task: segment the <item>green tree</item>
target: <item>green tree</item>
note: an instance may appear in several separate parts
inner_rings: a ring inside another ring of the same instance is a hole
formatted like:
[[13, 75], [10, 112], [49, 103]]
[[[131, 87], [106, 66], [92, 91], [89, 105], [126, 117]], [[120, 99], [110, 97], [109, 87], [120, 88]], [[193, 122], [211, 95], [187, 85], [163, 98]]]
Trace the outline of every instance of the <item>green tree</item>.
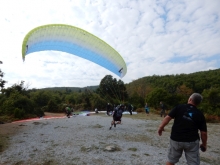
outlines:
[[203, 100], [201, 105], [201, 109], [202, 109], [204, 113], [206, 113], [210, 115], [216, 115], [220, 116], [220, 88], [212, 88], [208, 89], [205, 89], [202, 94], [203, 96]]
[[128, 96], [126, 88], [123, 81], [115, 79], [110, 75], [106, 75], [101, 81], [97, 90], [97, 92], [102, 98], [106, 100], [106, 102], [112, 102], [112, 103], [116, 101], [121, 103], [125, 102], [128, 98]]
[[99, 97], [101, 96], [95, 93], [93, 93], [91, 97], [91, 101], [92, 109], [95, 110], [93, 109], [98, 108], [98, 110], [105, 109], [106, 103], [106, 101], [101, 97]]
[[[34, 114], [34, 105], [33, 101], [28, 98], [27, 96], [23, 95], [17, 91], [16, 90], [12, 92], [11, 92], [10, 96], [4, 101], [1, 107], [2, 111], [3, 114], [10, 115], [14, 115], [20, 118], [22, 117], [22, 118], [29, 115], [30, 114]], [[16, 114], [14, 113], [16, 112]], [[16, 111], [15, 110], [16, 108]]]
[[128, 103], [133, 105], [135, 109], [138, 108], [143, 108], [145, 104], [145, 99], [142, 97], [136, 92], [134, 93], [129, 97], [128, 102]]
[[31, 100], [33, 100], [38, 108], [39, 107], [47, 106], [47, 105], [49, 101], [52, 97], [52, 93], [48, 91], [40, 90], [39, 90], [35, 92], [31, 92], [30, 95]]
[[152, 92], [148, 94], [146, 98], [146, 102], [151, 106], [155, 108], [157, 108], [159, 105], [160, 101], [162, 101], [167, 105], [171, 104], [170, 103], [171, 94], [170, 94], [165, 90], [162, 88], [155, 88]]
[[24, 110], [22, 109], [16, 108], [14, 111], [14, 117], [20, 119], [24, 118], [25, 114]]
[[2, 89], [2, 94], [3, 94], [7, 97], [9, 97], [11, 94], [12, 93], [16, 91], [21, 94], [24, 95], [28, 96], [28, 92], [26, 88], [24, 86], [24, 81], [22, 81], [18, 84], [16, 84], [16, 83], [12, 85], [13, 86], [6, 88], [8, 89]]
[[50, 99], [47, 105], [47, 108], [48, 112], [59, 112], [59, 108], [55, 101], [51, 99], [51, 101]]
[[[7, 81], [3, 80], [4, 74], [1, 70], [0, 68], [0, 85], [1, 91], [4, 87], [6, 82]], [[0, 63], [1, 64], [3, 64], [1, 60]]]
[[70, 93], [72, 94], [66, 95], [65, 99], [68, 105], [69, 104], [74, 104], [72, 105], [76, 104], [76, 100], [77, 96], [76, 98], [76, 93]]

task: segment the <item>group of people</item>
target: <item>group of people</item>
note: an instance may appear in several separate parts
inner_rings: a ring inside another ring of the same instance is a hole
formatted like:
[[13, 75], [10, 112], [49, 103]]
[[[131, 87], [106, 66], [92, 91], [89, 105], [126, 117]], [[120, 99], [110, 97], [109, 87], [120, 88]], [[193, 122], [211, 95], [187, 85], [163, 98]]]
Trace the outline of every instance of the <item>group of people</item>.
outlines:
[[[184, 151], [186, 160], [188, 165], [199, 165], [200, 161], [199, 150], [201, 149], [202, 152], [205, 152], [207, 149], [207, 141], [208, 137], [207, 132], [207, 127], [205, 118], [203, 114], [197, 107], [201, 102], [203, 98], [199, 93], [193, 93], [188, 99], [188, 103], [175, 106], [166, 116], [166, 108], [165, 104], [161, 101], [160, 104], [161, 110], [160, 117], [164, 117], [157, 131], [159, 136], [161, 136], [163, 131], [165, 131], [165, 127], [173, 118], [174, 120], [171, 132], [170, 139], [168, 154], [166, 165], [173, 165], [178, 162]], [[122, 115], [125, 110], [128, 110], [132, 114], [132, 108], [127, 108], [122, 104], [114, 107], [112, 115], [113, 119], [109, 129], [111, 130], [114, 125], [115, 128], [117, 124], [121, 124]], [[112, 111], [111, 105], [108, 102], [107, 107], [107, 114], [109, 115], [110, 111]], [[149, 115], [150, 108], [146, 102], [145, 108], [146, 114]], [[201, 138], [201, 144], [199, 143]]]
[[[166, 165], [173, 165], [178, 162], [184, 151], [186, 160], [188, 165], [199, 165], [200, 161], [199, 150], [203, 152], [207, 151], [207, 141], [208, 137], [207, 132], [207, 127], [205, 118], [202, 112], [198, 108], [197, 110], [198, 105], [202, 102], [203, 97], [198, 93], [193, 93], [188, 99], [187, 104], [181, 104], [174, 107], [166, 116], [166, 111], [167, 109], [165, 104], [161, 100], [160, 105], [161, 111], [160, 116], [164, 118], [159, 126], [158, 131], [158, 135], [161, 136], [163, 131], [165, 131], [165, 126], [174, 118], [174, 122], [172, 127], [170, 139], [170, 143]], [[150, 108], [146, 102], [145, 108], [146, 114], [149, 115]], [[199, 143], [201, 138], [201, 144]]]
[[[167, 109], [165, 104], [161, 101], [160, 104], [161, 110], [160, 114], [161, 118], [163, 115], [165, 118], [166, 114], [166, 109]], [[146, 102], [144, 109], [145, 108], [146, 115], [148, 116], [150, 111], [150, 108]]]
[[[106, 109], [106, 113], [108, 116], [112, 115], [115, 110], [118, 109], [120, 109], [118, 108], [122, 105], [121, 104], [116, 106], [117, 105], [112, 105], [109, 103], [107, 103]], [[129, 115], [132, 115], [133, 108], [132, 104], [128, 104], [127, 108], [124, 104], [123, 107], [123, 111], [127, 111], [131, 114]]]

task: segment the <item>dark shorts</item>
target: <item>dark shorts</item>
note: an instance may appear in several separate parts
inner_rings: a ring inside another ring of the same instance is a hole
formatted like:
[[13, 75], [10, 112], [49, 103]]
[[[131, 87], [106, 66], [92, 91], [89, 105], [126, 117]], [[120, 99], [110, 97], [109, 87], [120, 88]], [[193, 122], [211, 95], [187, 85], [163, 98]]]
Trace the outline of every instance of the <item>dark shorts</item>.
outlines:
[[121, 117], [113, 117], [113, 120], [116, 121], [121, 121]]
[[173, 164], [177, 163], [182, 155], [183, 151], [184, 151], [187, 162], [187, 164], [194, 165], [198, 165], [200, 164], [199, 147], [199, 140], [197, 140], [193, 142], [178, 142], [171, 139], [170, 140], [170, 147], [168, 153], [168, 162], [173, 163]]

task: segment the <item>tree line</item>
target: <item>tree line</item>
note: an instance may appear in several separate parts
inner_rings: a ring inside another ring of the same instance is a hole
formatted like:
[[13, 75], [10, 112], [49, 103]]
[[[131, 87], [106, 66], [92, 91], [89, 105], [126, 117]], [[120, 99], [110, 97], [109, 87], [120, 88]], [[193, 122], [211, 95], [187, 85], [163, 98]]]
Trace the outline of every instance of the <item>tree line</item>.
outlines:
[[12, 85], [11, 87], [5, 88], [6, 81], [3, 80], [4, 74], [0, 69], [0, 86], [1, 90], [0, 97], [0, 117], [9, 117], [14, 119], [19, 119], [36, 116], [40, 116], [44, 115], [44, 112], [64, 112], [65, 107], [68, 106], [78, 111], [83, 110], [93, 110], [97, 108], [100, 110], [105, 110], [107, 102], [113, 105], [122, 104], [126, 104], [124, 105], [132, 104], [135, 109], [143, 109], [146, 102], [154, 109], [159, 110], [159, 102], [163, 101], [169, 109], [180, 103], [186, 103], [188, 98], [194, 91], [202, 94], [204, 98], [202, 103], [199, 108], [207, 115], [220, 116], [220, 69], [215, 70], [212, 70], [187, 74], [168, 75], [162, 76], [156, 75], [144, 77], [133, 81], [131, 83], [125, 84], [122, 80], [118, 80], [111, 75], [107, 75], [101, 80], [99, 85], [97, 86], [81, 88], [71, 87], [50, 88], [38, 89], [28, 89], [25, 85], [25, 81]]
[[170, 110], [173, 107], [178, 104], [185, 103], [187, 102], [189, 96], [194, 92], [202, 94], [203, 98], [202, 104], [198, 107], [206, 114], [209, 115], [213, 115], [220, 116], [220, 68], [215, 70], [203, 71], [189, 74], [185, 74], [167, 75], [162, 76], [156, 75], [144, 77], [134, 81], [126, 85], [127, 90], [129, 97], [134, 99], [139, 97], [139, 99], [143, 98], [151, 107], [158, 108], [159, 102], [162, 101], [167, 105]]

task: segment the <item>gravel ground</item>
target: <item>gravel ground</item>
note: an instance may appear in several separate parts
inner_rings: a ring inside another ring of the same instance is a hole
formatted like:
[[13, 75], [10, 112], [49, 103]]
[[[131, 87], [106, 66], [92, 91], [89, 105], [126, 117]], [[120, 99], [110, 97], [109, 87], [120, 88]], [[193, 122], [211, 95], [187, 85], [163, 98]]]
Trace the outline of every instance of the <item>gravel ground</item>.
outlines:
[[[162, 136], [158, 136], [157, 129], [162, 119], [158, 117], [147, 116], [147, 119], [139, 119], [129, 118], [135, 116], [124, 115], [122, 119], [122, 124], [117, 126], [110, 131], [109, 128], [112, 117], [106, 116], [102, 114], [86, 116], [76, 116], [68, 118], [31, 121], [19, 123], [0, 124], [0, 135], [8, 140], [8, 145], [6, 149], [0, 153], [0, 164], [3, 165], [82, 165], [108, 165], [112, 164], [129, 165], [159, 165], [165, 164], [169, 142], [170, 129], [173, 123], [170, 123], [165, 129], [165, 131]], [[220, 138], [219, 124], [208, 124], [209, 137], [208, 144], [208, 151], [204, 153], [200, 152], [201, 158], [201, 165], [220, 165], [220, 149], [219, 136]], [[186, 164], [185, 158], [183, 155], [178, 165]]]

